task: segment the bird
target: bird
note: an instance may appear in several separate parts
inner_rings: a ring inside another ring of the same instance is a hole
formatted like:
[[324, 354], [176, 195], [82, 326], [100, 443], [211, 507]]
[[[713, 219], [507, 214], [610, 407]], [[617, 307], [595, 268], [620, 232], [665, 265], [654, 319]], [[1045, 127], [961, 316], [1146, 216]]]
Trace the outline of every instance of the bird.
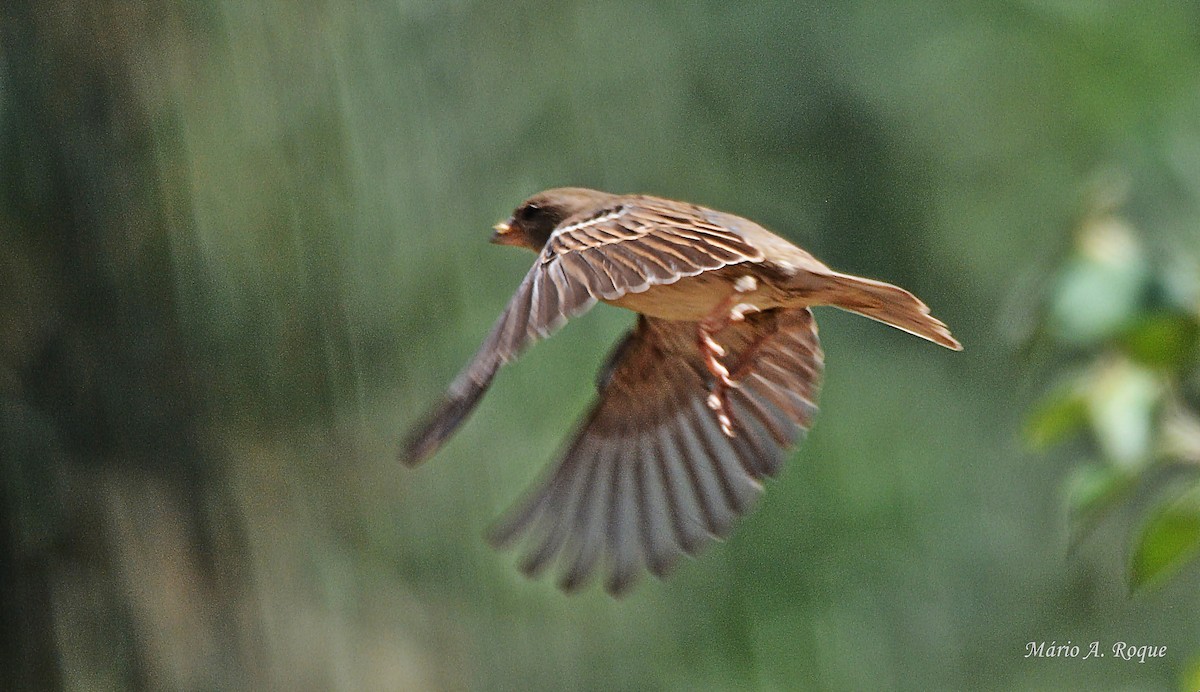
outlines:
[[488, 532], [488, 542], [498, 548], [526, 546], [518, 568], [532, 578], [557, 565], [559, 588], [571, 594], [602, 573], [605, 590], [615, 598], [626, 594], [644, 572], [665, 578], [684, 556], [695, 556], [712, 541], [728, 537], [736, 520], [747, 513], [812, 424], [824, 358], [810, 307], [826, 304], [869, 317], [958, 352], [963, 347], [920, 299], [898, 286], [834, 271], [804, 250], [746, 218], [702, 206], [648, 195], [611, 193], [576, 187], [548, 189], [524, 200], [507, 219], [493, 226], [492, 243], [532, 250], [538, 256], [477, 352], [453, 381], [442, 399], [402, 442], [400, 462], [413, 467], [433, 455], [474, 410], [501, 367], [599, 302], [638, 312], [635, 325], [617, 343], [596, 375], [597, 398], [557, 457], [531, 488]]

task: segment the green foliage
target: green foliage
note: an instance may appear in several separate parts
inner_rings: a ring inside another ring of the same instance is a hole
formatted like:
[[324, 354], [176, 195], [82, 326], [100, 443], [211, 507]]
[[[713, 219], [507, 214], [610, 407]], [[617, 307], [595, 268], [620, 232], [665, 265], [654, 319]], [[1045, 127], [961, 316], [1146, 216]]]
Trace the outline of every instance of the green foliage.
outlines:
[[1051, 297], [1051, 325], [1053, 335], [1059, 340], [1071, 345], [1086, 347], [1103, 343], [1127, 327], [1141, 308], [1148, 283], [1148, 267], [1129, 230], [1112, 218], [1093, 220], [1085, 227], [1072, 254], [1061, 269]]
[[1131, 359], [1148, 367], [1183, 373], [1200, 358], [1200, 322], [1186, 313], [1172, 312], [1150, 312], [1139, 316], [1120, 337], [1121, 348]]
[[1038, 449], [1043, 449], [1060, 442], [1075, 434], [1087, 425], [1089, 412], [1087, 392], [1082, 387], [1085, 383], [1079, 378], [1073, 378], [1069, 383], [1060, 386], [1041, 400], [1027, 418], [1025, 426], [1025, 436], [1028, 443]]
[[[1046, 394], [1026, 419], [1026, 440], [1042, 450], [1080, 436], [1087, 438], [1098, 460], [1078, 469], [1068, 484], [1067, 501], [1076, 531], [1087, 532], [1096, 526], [1096, 519], [1130, 499], [1132, 492], [1165, 467], [1183, 467], [1183, 476], [1152, 495], [1146, 523], [1133, 539], [1128, 579], [1134, 590], [1170, 577], [1200, 553], [1200, 484], [1195, 477], [1195, 429], [1188, 425], [1197, 418], [1183, 394], [1200, 369], [1197, 346], [1200, 329], [1200, 295], [1189, 291], [1153, 291], [1169, 282], [1195, 287], [1197, 277], [1168, 276], [1168, 261], [1150, 259], [1135, 230], [1109, 212], [1084, 222], [1071, 255], [1064, 261], [1048, 299], [1049, 340], [1085, 364], [1063, 384]], [[1180, 485], [1195, 488], [1185, 499], [1173, 499]]]
[[1193, 492], [1189, 497], [1167, 502], [1155, 510], [1135, 540], [1130, 575], [1132, 585], [1137, 588], [1168, 577], [1179, 569], [1188, 561], [1200, 555], [1200, 492]]
[[1072, 517], [1080, 526], [1094, 524], [1097, 517], [1111, 509], [1121, 496], [1133, 486], [1136, 480], [1136, 476], [1122, 469], [1105, 465], [1089, 464], [1076, 469], [1069, 480], [1067, 488], [1067, 504]]

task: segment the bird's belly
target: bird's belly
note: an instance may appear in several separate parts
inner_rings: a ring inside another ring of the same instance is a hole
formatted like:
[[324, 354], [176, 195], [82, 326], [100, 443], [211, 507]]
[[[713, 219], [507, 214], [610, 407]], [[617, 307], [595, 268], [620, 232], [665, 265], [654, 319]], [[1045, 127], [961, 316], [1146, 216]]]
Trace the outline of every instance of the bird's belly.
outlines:
[[[670, 284], [651, 286], [648, 290], [638, 293], [629, 293], [617, 299], [604, 302], [652, 317], [680, 321], [698, 321], [707, 317], [729, 300], [734, 300], [728, 307], [741, 303], [749, 304], [762, 311], [783, 305], [781, 293], [759, 279], [754, 279], [752, 289], [739, 291], [734, 287], [739, 278], [753, 275], [744, 268], [739, 269], [736, 265], [719, 270], [707, 272], [693, 277], [686, 277]], [[740, 287], [747, 288], [745, 281]]]

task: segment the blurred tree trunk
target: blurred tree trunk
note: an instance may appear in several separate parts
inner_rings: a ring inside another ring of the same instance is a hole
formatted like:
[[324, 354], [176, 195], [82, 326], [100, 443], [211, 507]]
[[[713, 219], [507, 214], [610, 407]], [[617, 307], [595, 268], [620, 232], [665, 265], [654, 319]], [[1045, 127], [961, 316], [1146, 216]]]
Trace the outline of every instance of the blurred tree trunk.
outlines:
[[0, 350], [0, 600], [0, 689], [44, 689], [64, 686], [201, 688], [228, 687], [247, 666], [239, 660], [237, 604], [217, 595], [241, 593], [236, 522], [214, 525], [209, 518], [231, 514], [215, 462], [204, 448], [201, 419], [203, 403], [177, 316], [170, 244], [172, 224], [186, 223], [168, 155], [172, 118], [164, 96], [168, 49], [182, 41], [176, 18], [153, 3], [8, 0], [1, 11], [3, 51], [0, 68], [0, 325], [6, 343]]

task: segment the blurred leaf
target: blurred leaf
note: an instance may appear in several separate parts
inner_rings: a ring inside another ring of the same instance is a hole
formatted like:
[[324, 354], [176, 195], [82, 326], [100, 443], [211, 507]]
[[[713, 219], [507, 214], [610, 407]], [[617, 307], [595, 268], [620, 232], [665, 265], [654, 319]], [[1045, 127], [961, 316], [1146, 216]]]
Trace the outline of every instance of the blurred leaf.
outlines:
[[1186, 372], [1181, 375], [1178, 380], [1178, 392], [1184, 404], [1194, 410], [1200, 411], [1200, 364], [1198, 367], [1192, 368], [1190, 372]]
[[1052, 392], [1041, 401], [1027, 419], [1024, 432], [1027, 443], [1036, 449], [1044, 449], [1060, 442], [1082, 429], [1088, 420], [1087, 400], [1077, 383], [1073, 382]]
[[1181, 689], [1190, 692], [1200, 690], [1200, 656], [1194, 656], [1184, 674]]
[[1200, 418], [1193, 412], [1180, 405], [1172, 405], [1164, 419], [1161, 449], [1161, 454], [1170, 459], [1200, 465]]
[[1089, 391], [1088, 410], [1096, 440], [1108, 459], [1128, 468], [1141, 465], [1150, 455], [1155, 415], [1164, 390], [1156, 374], [1128, 361], [1118, 359], [1100, 369]]
[[1066, 483], [1065, 501], [1070, 525], [1068, 540], [1068, 552], [1074, 553], [1102, 520], [1128, 496], [1137, 483], [1139, 476], [1109, 465], [1092, 464], [1076, 469]]
[[1139, 317], [1121, 338], [1122, 345], [1131, 358], [1142, 364], [1152, 367], [1178, 370], [1195, 361], [1200, 341], [1200, 324], [1195, 317], [1187, 314], [1162, 312]]
[[1068, 262], [1059, 276], [1051, 302], [1051, 326], [1056, 335], [1065, 342], [1082, 346], [1092, 345], [1114, 335], [1134, 317], [1147, 286], [1148, 273], [1143, 255], [1129, 228], [1118, 219], [1107, 217], [1090, 222], [1082, 231], [1077, 252]]
[[1112, 507], [1134, 483], [1137, 477], [1112, 466], [1089, 465], [1077, 469], [1068, 481], [1067, 502], [1068, 509], [1072, 517], [1083, 519], [1101, 514]]
[[1193, 493], [1183, 499], [1173, 502], [1162, 508], [1152, 517], [1136, 541], [1131, 570], [1131, 583], [1134, 589], [1140, 588], [1159, 578], [1177, 571], [1180, 567], [1200, 553], [1200, 495]]
[[1200, 318], [1197, 311], [1200, 306], [1200, 267], [1197, 263], [1197, 258], [1187, 251], [1172, 253], [1165, 258], [1164, 265], [1155, 274], [1152, 289], [1156, 303], [1169, 309], [1191, 314], [1195, 317]]

